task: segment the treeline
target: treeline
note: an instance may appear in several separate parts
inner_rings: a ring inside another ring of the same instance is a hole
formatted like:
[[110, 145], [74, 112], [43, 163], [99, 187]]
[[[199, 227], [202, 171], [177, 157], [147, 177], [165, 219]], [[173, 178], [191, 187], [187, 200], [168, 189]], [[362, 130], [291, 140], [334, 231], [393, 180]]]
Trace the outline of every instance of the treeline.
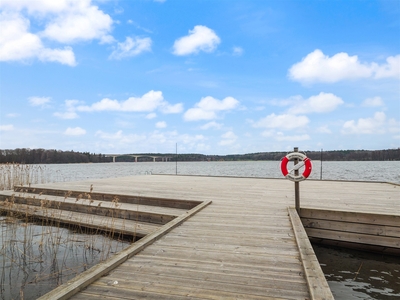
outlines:
[[[19, 149], [12, 149], [0, 150], [0, 163], [48, 164], [73, 163], [99, 163], [112, 162], [114, 157], [103, 154], [98, 154], [87, 152], [79, 152], [54, 150], [17, 148]], [[170, 161], [226, 161], [267, 160], [278, 161], [288, 153], [286, 152], [260, 152], [258, 153], [221, 155], [185, 154], [145, 153], [137, 154], [143, 156], [138, 158], [138, 162], [153, 161], [153, 156], [157, 157], [156, 161], [161, 161], [161, 157]], [[320, 151], [309, 151], [305, 154], [313, 160], [336, 161], [400, 161], [400, 148], [397, 149], [375, 150], [352, 150]], [[116, 158], [116, 162], [135, 162], [135, 157], [124, 155]]]
[[34, 149], [18, 148], [19, 149], [7, 150], [0, 150], [0, 163], [12, 163], [35, 164], [50, 164], [73, 163], [91, 163], [108, 162], [112, 161], [112, 157], [111, 159], [105, 156], [105, 155], [86, 152], [63, 151], [57, 150]]

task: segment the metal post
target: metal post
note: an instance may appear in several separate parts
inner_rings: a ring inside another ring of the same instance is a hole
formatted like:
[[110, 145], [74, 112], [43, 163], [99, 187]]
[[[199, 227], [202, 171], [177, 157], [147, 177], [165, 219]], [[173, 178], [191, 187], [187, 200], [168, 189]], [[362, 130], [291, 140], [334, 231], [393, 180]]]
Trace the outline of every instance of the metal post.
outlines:
[[[298, 214], [300, 217], [300, 195], [299, 186], [299, 182], [296, 181], [295, 184], [295, 207]], [[294, 165], [296, 165], [298, 164], [298, 160], [296, 157], [294, 160]], [[299, 171], [297, 170], [295, 170], [295, 176], [299, 175]], [[294, 152], [298, 152], [298, 147], [294, 147]]]
[[177, 148], [177, 142], [176, 145], [176, 176], [177, 174], [177, 163], [178, 159]]
[[323, 149], [321, 149], [320, 162], [320, 180], [322, 180], [322, 159]]

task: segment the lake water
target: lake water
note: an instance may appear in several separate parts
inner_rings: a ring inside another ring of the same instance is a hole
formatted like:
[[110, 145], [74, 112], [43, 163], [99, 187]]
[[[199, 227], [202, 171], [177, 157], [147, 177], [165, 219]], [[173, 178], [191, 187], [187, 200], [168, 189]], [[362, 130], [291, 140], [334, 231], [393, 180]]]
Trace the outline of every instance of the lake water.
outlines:
[[[32, 168], [30, 178], [35, 178], [37, 182], [41, 183], [77, 181], [91, 179], [111, 178], [136, 175], [159, 174], [226, 176], [255, 177], [268, 178], [282, 178], [279, 161], [250, 161], [228, 162], [150, 162], [128, 163], [78, 164], [36, 165]], [[336, 300], [361, 299], [400, 299], [400, 258], [385, 256], [378, 256], [355, 251], [333, 249], [315, 246], [315, 251]], [[322, 162], [322, 173], [320, 161], [313, 161], [313, 171], [309, 179], [342, 180], [373, 181], [380, 181], [396, 183], [400, 184], [400, 161], [370, 162]]]
[[[80, 164], [71, 164], [43, 165], [49, 175], [51, 181], [70, 181], [101, 178], [121, 177], [134, 175], [157, 174], [203, 175], [220, 176], [258, 177], [267, 178], [283, 178], [280, 169], [280, 162], [276, 161], [238, 161], [228, 162], [222, 161], [220, 162], [150, 162], [128, 163]], [[351, 161], [341, 162], [330, 162], [322, 162], [322, 179], [337, 180], [384, 181], [396, 183], [400, 183], [400, 161], [364, 162], [355, 162]], [[312, 179], [321, 179], [321, 161], [313, 161], [313, 170], [309, 178]]]

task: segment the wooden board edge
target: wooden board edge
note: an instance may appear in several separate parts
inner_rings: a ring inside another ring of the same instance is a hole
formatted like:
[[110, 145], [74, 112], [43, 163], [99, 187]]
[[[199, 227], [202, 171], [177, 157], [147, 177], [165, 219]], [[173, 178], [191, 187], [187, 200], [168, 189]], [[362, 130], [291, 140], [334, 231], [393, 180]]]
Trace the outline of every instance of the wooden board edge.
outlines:
[[101, 277], [105, 275], [124, 262], [163, 236], [176, 227], [182, 224], [186, 220], [213, 202], [211, 201], [205, 201], [153, 232], [119, 253], [106, 261], [95, 266], [86, 271], [42, 296], [37, 300], [61, 300], [68, 299]]
[[332, 293], [320, 266], [307, 235], [301, 221], [296, 209], [292, 207], [288, 207], [288, 211], [291, 223], [292, 223], [294, 234], [299, 251], [301, 260], [303, 267], [307, 284], [311, 299], [320, 300], [335, 300]]

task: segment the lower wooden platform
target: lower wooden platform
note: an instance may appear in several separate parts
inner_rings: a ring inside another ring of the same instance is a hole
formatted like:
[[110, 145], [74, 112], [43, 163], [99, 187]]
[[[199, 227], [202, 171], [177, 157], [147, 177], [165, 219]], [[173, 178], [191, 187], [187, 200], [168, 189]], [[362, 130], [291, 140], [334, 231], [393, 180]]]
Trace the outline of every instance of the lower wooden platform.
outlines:
[[[157, 237], [146, 245], [138, 244], [138, 248], [114, 264], [110, 262], [96, 268], [103, 268], [102, 275], [93, 277], [86, 288], [79, 279], [73, 280], [41, 298], [46, 299], [237, 299], [333, 299], [298, 215], [290, 207], [294, 206], [294, 184], [286, 180], [272, 179], [152, 175], [47, 185], [54, 189], [84, 191], [92, 184], [94, 192], [113, 193], [117, 191], [121, 194], [181, 200], [191, 200], [212, 203], [175, 227], [169, 229], [168, 233]], [[365, 213], [400, 215], [399, 186], [382, 183], [319, 181], [308, 180], [300, 183], [301, 197], [301, 207], [313, 209], [341, 210]], [[146, 236], [137, 243], [145, 242]], [[81, 275], [90, 277], [90, 272]]]

